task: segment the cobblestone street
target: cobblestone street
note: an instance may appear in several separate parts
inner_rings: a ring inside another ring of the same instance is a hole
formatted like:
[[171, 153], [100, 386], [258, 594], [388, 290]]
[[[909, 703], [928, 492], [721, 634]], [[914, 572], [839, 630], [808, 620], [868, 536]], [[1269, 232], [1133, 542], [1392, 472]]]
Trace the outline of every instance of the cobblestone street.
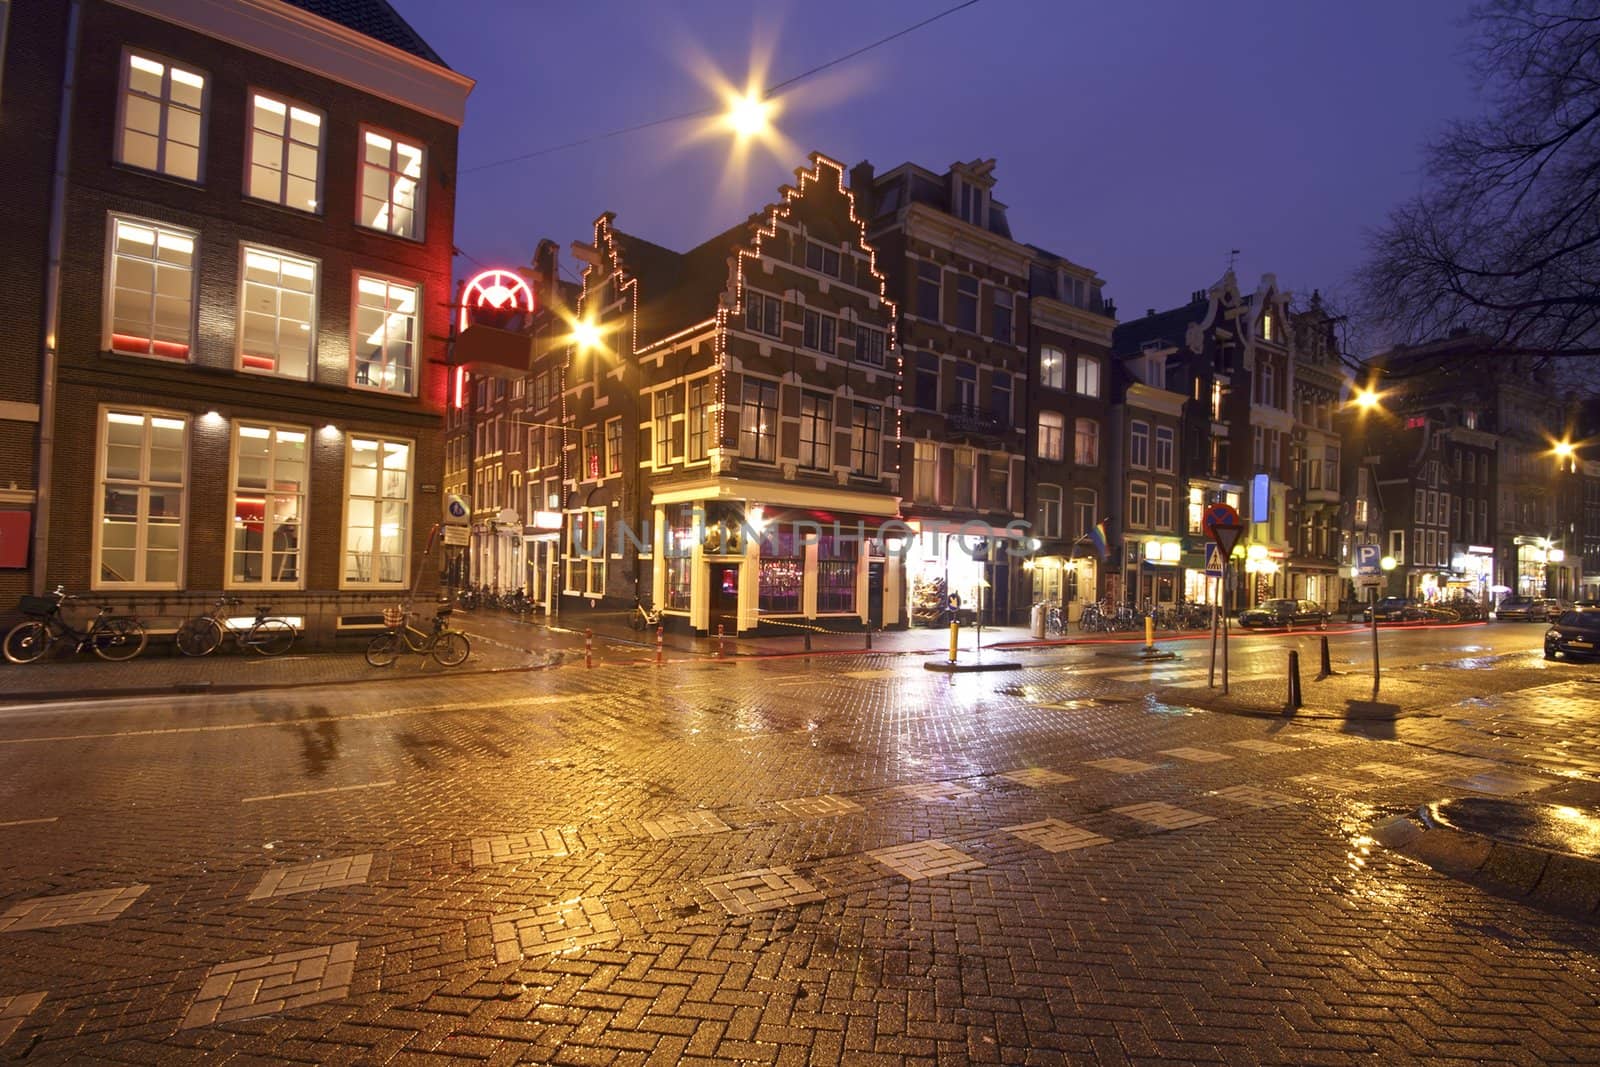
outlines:
[[[1547, 671], [1535, 654], [1425, 670], [1433, 704], [1386, 716], [1224, 714], [1192, 659], [1141, 664], [1079, 648], [1020, 652], [1021, 671], [949, 677], [923, 670], [920, 657], [877, 653], [764, 659], [682, 656], [667, 663], [417, 677], [376, 685], [12, 706], [0, 713], [0, 1057], [162, 1063], [257, 1057], [320, 1063], [953, 1062], [1600, 1062], [1600, 958], [1591, 917], [1546, 910], [1463, 883], [1373, 844], [1373, 824], [1438, 798], [1482, 793], [1592, 806], [1600, 792], [1600, 692], [1584, 669]], [[1237, 663], [1239, 690], [1276, 685], [1282, 641]]]

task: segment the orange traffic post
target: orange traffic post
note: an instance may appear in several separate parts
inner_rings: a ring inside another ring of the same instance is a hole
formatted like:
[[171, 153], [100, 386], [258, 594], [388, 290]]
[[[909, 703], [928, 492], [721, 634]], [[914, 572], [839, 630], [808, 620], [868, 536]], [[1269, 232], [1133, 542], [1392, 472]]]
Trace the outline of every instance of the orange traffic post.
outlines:
[[959, 621], [952, 621], [950, 625], [950, 633], [949, 662], [955, 663], [957, 659], [959, 635]]
[[655, 661], [658, 666], [663, 663], [663, 639], [664, 631], [663, 627], [658, 626], [656, 632], [656, 654]]
[[585, 654], [586, 668], [593, 668], [592, 652], [593, 644], [593, 636], [592, 629], [585, 629]]

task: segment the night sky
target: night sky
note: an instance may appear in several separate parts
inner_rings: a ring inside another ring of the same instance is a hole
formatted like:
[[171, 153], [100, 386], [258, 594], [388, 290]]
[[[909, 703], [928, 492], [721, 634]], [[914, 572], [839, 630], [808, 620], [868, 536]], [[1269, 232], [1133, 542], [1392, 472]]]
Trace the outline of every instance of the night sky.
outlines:
[[488, 265], [525, 264], [543, 235], [559, 241], [570, 278], [577, 270], [565, 246], [591, 237], [594, 216], [615, 210], [618, 228], [682, 251], [768, 204], [812, 149], [850, 164], [869, 158], [880, 173], [908, 160], [941, 172], [953, 161], [996, 157], [996, 198], [1009, 206], [1013, 235], [1098, 270], [1123, 320], [1181, 303], [1220, 276], [1234, 248], [1242, 286], [1251, 290], [1265, 270], [1295, 292], [1341, 292], [1363, 252], [1363, 234], [1420, 185], [1421, 146], [1451, 120], [1476, 113], [1480, 106], [1461, 53], [1466, 5], [1458, 0], [1360, 0], [1338, 3], [1235, 3], [985, 0], [796, 86], [776, 120], [788, 143], [773, 153], [757, 146], [744, 167], [730, 165], [730, 138], [695, 122], [673, 123], [489, 168], [493, 162], [717, 104], [708, 76], [743, 86], [762, 52], [769, 54], [763, 85], [783, 81], [954, 5], [955, 0], [811, 0], [807, 3], [661, 2], [540, 3], [527, 0], [390, 0], [453, 68], [477, 79], [461, 141], [457, 212], [458, 275]]

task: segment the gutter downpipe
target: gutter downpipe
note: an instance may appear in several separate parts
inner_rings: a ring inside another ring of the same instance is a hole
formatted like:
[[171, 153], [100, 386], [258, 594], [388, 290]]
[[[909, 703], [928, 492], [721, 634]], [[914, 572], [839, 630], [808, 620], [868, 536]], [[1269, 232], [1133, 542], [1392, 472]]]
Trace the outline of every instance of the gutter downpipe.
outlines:
[[52, 497], [55, 416], [65, 202], [81, 11], [81, 0], [70, 0], [66, 52], [52, 185], [44, 313], [46, 331], [42, 353], [40, 385], [40, 407], [36, 497], [33, 538], [32, 589], [35, 596], [45, 594]]

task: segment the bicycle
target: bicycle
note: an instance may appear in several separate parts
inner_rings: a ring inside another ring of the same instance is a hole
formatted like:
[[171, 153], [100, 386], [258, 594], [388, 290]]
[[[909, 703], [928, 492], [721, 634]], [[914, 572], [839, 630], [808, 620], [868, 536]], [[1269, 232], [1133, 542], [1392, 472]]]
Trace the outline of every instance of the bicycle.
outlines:
[[228, 635], [234, 636], [240, 648], [247, 647], [264, 656], [277, 656], [287, 651], [297, 638], [297, 631], [287, 620], [269, 615], [270, 606], [258, 606], [254, 621], [246, 627], [237, 626], [226, 614], [226, 608], [243, 603], [241, 598], [222, 596], [217, 598], [210, 614], [189, 619], [180, 626], [176, 635], [177, 648], [186, 656], [203, 657], [217, 650]]
[[79, 630], [66, 621], [61, 611], [64, 601], [79, 599], [65, 594], [63, 587], [58, 586], [52, 593], [42, 597], [26, 596], [21, 598], [19, 609], [30, 618], [12, 628], [6, 635], [0, 648], [8, 661], [15, 664], [27, 664], [41, 659], [59, 643], [72, 641], [74, 654], [90, 647], [102, 660], [125, 661], [137, 657], [146, 647], [149, 635], [136, 616], [110, 616], [110, 606], [103, 603], [85, 630]]
[[432, 656], [442, 667], [460, 666], [470, 655], [470, 642], [464, 633], [446, 627], [452, 610], [446, 606], [435, 611], [431, 632], [425, 632], [410, 625], [408, 621], [412, 613], [402, 606], [383, 611], [386, 632], [373, 638], [365, 652], [366, 662], [375, 667], [391, 666], [402, 651]]
[[632, 629], [640, 631], [656, 627], [660, 625], [662, 617], [661, 609], [652, 609], [646, 608], [640, 599], [636, 597], [634, 607], [629, 616], [629, 624]]
[[1050, 603], [1046, 606], [1045, 615], [1045, 631], [1047, 636], [1063, 636], [1067, 631], [1066, 617], [1061, 607], [1054, 603]]

